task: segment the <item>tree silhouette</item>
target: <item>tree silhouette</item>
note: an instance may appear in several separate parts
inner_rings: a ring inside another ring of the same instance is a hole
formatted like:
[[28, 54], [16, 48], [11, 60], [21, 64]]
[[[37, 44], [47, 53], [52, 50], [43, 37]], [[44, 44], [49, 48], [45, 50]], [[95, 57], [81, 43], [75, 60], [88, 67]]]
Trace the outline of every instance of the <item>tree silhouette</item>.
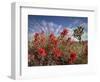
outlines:
[[80, 43], [81, 41], [81, 37], [84, 32], [84, 30], [83, 26], [77, 26], [76, 30], [75, 28], [74, 31], [74, 35], [73, 33], [74, 37], [76, 37], [79, 41]]

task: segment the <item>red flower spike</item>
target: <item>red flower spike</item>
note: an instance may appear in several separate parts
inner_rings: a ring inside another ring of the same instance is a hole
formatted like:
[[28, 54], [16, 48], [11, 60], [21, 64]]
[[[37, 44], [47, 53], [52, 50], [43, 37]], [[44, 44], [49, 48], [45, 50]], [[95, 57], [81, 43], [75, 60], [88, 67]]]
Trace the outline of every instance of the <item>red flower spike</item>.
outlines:
[[70, 58], [68, 62], [70, 64], [74, 63], [76, 61], [77, 57], [76, 52], [75, 54], [74, 52], [70, 54]]
[[51, 33], [49, 37], [52, 38], [54, 38], [55, 37], [53, 33]]
[[64, 31], [60, 32], [62, 33], [60, 34], [64, 36], [68, 34], [68, 30], [66, 28], [62, 30]]
[[62, 53], [60, 49], [56, 48], [54, 48], [53, 51], [55, 56], [57, 57], [61, 57], [62, 55]]
[[75, 61], [77, 57], [76, 58], [76, 53], [71, 53], [70, 58], [73, 60], [71, 61]]
[[51, 45], [52, 43], [54, 47], [56, 47], [58, 43], [58, 41], [56, 37], [55, 38], [54, 34], [50, 34], [49, 39], [49, 40], [51, 43]]
[[39, 33], [35, 33], [34, 38], [36, 39], [39, 35]]
[[41, 55], [43, 57], [47, 55], [45, 49], [41, 48], [39, 48], [38, 51], [39, 55]]

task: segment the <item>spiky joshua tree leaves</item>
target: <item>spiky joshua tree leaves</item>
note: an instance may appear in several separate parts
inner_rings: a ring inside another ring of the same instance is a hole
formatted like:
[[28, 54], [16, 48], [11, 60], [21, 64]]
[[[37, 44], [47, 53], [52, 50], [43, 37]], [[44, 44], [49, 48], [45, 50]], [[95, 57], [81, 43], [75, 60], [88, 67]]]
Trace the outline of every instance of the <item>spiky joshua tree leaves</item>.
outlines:
[[76, 37], [79, 41], [80, 43], [81, 41], [81, 39], [83, 32], [84, 34], [84, 30], [83, 26], [79, 26], [75, 29], [74, 30], [74, 35], [73, 33], [74, 37]]

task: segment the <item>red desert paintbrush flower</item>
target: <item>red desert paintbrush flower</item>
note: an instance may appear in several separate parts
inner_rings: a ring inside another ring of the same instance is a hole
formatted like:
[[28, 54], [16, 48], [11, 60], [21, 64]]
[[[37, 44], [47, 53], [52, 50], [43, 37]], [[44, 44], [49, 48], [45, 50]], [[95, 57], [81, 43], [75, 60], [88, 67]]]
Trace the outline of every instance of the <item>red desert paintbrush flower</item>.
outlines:
[[39, 48], [40, 47], [44, 47], [46, 44], [46, 37], [44, 33], [43, 32], [41, 33], [35, 33], [34, 38], [34, 43], [33, 41], [34, 45], [35, 49], [36, 47]]
[[35, 33], [34, 38], [37, 38], [39, 35], [39, 33]]
[[35, 33], [33, 40], [34, 38], [34, 42], [38, 42], [39, 37], [39, 33]]
[[41, 48], [39, 48], [38, 51], [39, 55], [43, 56], [43, 57], [47, 55], [45, 49]]
[[70, 56], [73, 61], [77, 60], [76, 59], [76, 53], [74, 51], [73, 54], [72, 52]]
[[52, 32], [49, 36], [50, 39], [54, 39], [55, 37], [55, 36]]
[[61, 33], [62, 36], [64, 36], [68, 34], [68, 30], [66, 28], [64, 29], [63, 30]]
[[76, 53], [74, 52], [73, 51], [70, 55], [70, 58], [68, 62], [70, 63], [68, 64], [71, 64], [76, 61], [77, 57]]
[[45, 46], [46, 44], [46, 36], [43, 31], [40, 36], [40, 41], [41, 45]]
[[51, 43], [55, 46], [57, 46], [58, 41], [56, 37], [55, 38], [54, 34], [50, 34], [49, 39]]
[[54, 48], [53, 51], [55, 56], [57, 57], [61, 57], [62, 55], [62, 53], [60, 49], [58, 48]]

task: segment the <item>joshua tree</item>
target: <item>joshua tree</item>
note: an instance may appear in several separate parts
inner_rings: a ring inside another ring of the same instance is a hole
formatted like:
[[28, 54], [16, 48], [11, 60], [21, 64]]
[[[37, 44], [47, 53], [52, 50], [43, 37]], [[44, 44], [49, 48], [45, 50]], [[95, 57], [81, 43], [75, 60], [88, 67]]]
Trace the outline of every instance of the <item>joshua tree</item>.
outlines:
[[74, 35], [73, 33], [74, 37], [76, 37], [79, 41], [80, 43], [81, 41], [81, 37], [84, 32], [84, 30], [83, 26], [79, 26], [75, 29], [74, 30]]

